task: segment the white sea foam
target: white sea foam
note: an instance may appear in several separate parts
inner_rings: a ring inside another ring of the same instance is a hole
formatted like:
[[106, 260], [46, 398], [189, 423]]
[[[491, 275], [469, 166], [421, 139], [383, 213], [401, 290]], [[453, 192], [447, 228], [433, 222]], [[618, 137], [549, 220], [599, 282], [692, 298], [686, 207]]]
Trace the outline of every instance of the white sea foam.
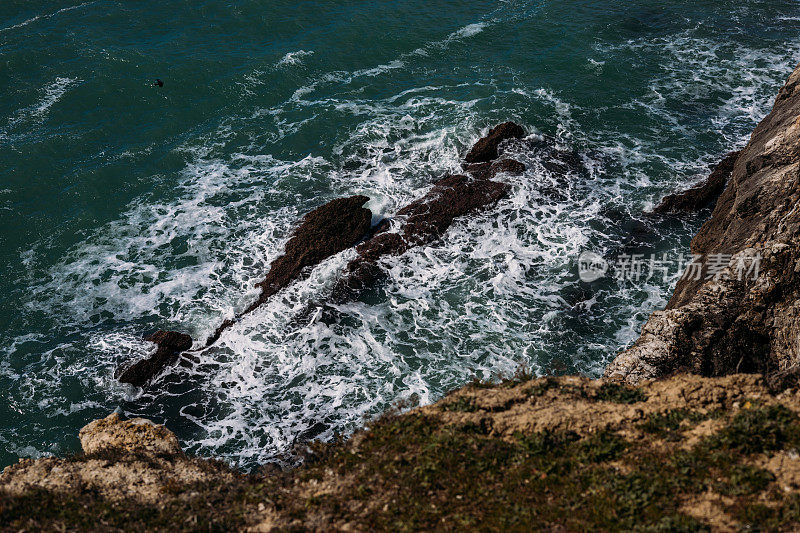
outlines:
[[16, 113], [8, 120], [6, 125], [0, 133], [0, 138], [10, 137], [13, 131], [23, 127], [41, 123], [47, 116], [51, 108], [73, 87], [81, 81], [76, 78], [62, 77], [57, 77], [53, 82], [45, 86], [40, 90], [41, 95], [40, 99], [32, 105], [20, 110]]
[[3, 28], [0, 28], [0, 33], [2, 33], [27, 26], [40, 20], [52, 18], [60, 14], [81, 8], [94, 3], [95, 2], [85, 2], [78, 5], [66, 7], [49, 14], [37, 15], [17, 24]]
[[449, 40], [458, 39], [462, 39], [471, 37], [476, 35], [482, 32], [487, 25], [487, 23], [474, 23], [476, 24], [471, 24], [464, 27], [455, 32], [448, 37]]
[[276, 66], [298, 65], [302, 63], [303, 58], [314, 54], [314, 51], [298, 50], [299, 51], [290, 52], [284, 55], [282, 59], [277, 62]]
[[[650, 37], [616, 46], [597, 45], [607, 65], [639, 53], [657, 55], [663, 65], [644, 93], [633, 96], [621, 109], [650, 119], [659, 127], [636, 134], [583, 123], [591, 113], [556, 89], [514, 79], [509, 87], [482, 80], [450, 86], [432, 82], [380, 98], [366, 98], [359, 91], [377, 76], [413, 68], [408, 56], [354, 72], [331, 72], [315, 77], [285, 102], [228, 119], [211, 135], [181, 148], [191, 161], [174, 184], [153, 183], [158, 192], [135, 200], [120, 219], [103, 226], [70, 251], [32, 292], [27, 310], [48, 310], [59, 327], [79, 329], [97, 325], [87, 339], [42, 351], [41, 373], [15, 374], [23, 392], [32, 396], [44, 412], [65, 416], [94, 408], [75, 399], [52, 399], [53, 384], [73, 378], [119, 403], [132, 402], [139, 415], [173, 417], [169, 404], [197, 428], [181, 435], [189, 449], [252, 464], [280, 456], [299, 440], [351, 429], [395, 400], [417, 396], [425, 404], [474, 376], [486, 378], [526, 365], [536, 373], [567, 371], [597, 376], [616, 351], [633, 341], [648, 313], [664, 303], [670, 283], [608, 284], [576, 296], [574, 260], [586, 247], [603, 254], [619, 252], [624, 231], [615, 229], [614, 209], [623, 221], [667, 188], [699, 171], [719, 153], [672, 150], [674, 140], [693, 133], [682, 104], [697, 102], [724, 145], [739, 145], [766, 109], [773, 89], [792, 62], [795, 50], [771, 52], [715, 43], [688, 31], [671, 39]], [[492, 85], [491, 100], [499, 115], [514, 116], [522, 105], [539, 113], [523, 122], [530, 131], [546, 130], [554, 136], [555, 147], [573, 153], [586, 167], [580, 176], [573, 172], [564, 179], [546, 168], [542, 154], [522, 149], [513, 154], [529, 167], [523, 176], [502, 176], [513, 185], [512, 193], [489, 212], [455, 222], [442, 241], [385, 261], [388, 278], [377, 296], [331, 308], [320, 304], [354, 251], [336, 255], [225, 332], [215, 347], [196, 353], [199, 363], [170, 370], [179, 386], [140, 391], [117, 385], [110, 375], [118, 363], [144, 356], [154, 348], [142, 341], [143, 327], [175, 327], [201, 339], [255, 298], [254, 286], [283, 247], [298, 216], [334, 196], [365, 193], [376, 216], [384, 216], [425, 193], [435, 177], [459, 171], [462, 152], [487, 126], [480, 97], [462, 90], [483, 84]], [[327, 156], [273, 157], [266, 149], [320, 119], [353, 123]], [[263, 121], [265, 132], [231, 155], [224, 147], [242, 119]], [[425, 51], [477, 35], [487, 23], [466, 26]], [[665, 232], [656, 236], [674, 247], [689, 234]], [[701, 100], [710, 87], [728, 96], [710, 103]], [[46, 343], [37, 337], [9, 344], [15, 352], [25, 343]], [[104, 329], [102, 316], [127, 325]], [[315, 98], [317, 89], [329, 86], [333, 96]], [[25, 259], [35, 265], [35, 250]]]

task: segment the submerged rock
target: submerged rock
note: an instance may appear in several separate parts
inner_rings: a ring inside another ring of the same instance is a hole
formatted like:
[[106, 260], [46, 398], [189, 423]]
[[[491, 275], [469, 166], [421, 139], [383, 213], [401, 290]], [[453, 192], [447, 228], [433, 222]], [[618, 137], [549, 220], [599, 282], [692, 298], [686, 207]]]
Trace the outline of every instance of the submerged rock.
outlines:
[[193, 341], [189, 335], [177, 332], [160, 330], [144, 340], [155, 343], [157, 348], [154, 354], [127, 367], [118, 370], [115, 377], [121, 382], [131, 384], [135, 386], [142, 387], [154, 377], [177, 360], [180, 353], [191, 348]]
[[483, 179], [474, 179], [464, 175], [452, 175], [436, 182], [429, 193], [398, 211], [397, 218], [400, 225], [396, 231], [390, 231], [390, 225], [385, 224], [376, 235], [357, 247], [359, 256], [347, 265], [344, 276], [333, 289], [333, 301], [341, 302], [354, 298], [360, 291], [372, 285], [384, 274], [377, 262], [380, 258], [387, 255], [399, 255], [411, 248], [429, 243], [439, 238], [456, 218], [492, 205], [505, 196], [510, 188], [509, 184]]
[[526, 134], [524, 129], [519, 125], [513, 122], [505, 122], [490, 130], [487, 135], [476, 142], [465, 158], [466, 163], [479, 163], [491, 161], [498, 157], [498, 148], [501, 143], [506, 140], [523, 138]]
[[712, 204], [723, 191], [726, 183], [732, 172], [741, 151], [736, 151], [726, 155], [704, 182], [684, 191], [668, 195], [662, 199], [661, 203], [652, 210], [656, 213], [696, 212]]

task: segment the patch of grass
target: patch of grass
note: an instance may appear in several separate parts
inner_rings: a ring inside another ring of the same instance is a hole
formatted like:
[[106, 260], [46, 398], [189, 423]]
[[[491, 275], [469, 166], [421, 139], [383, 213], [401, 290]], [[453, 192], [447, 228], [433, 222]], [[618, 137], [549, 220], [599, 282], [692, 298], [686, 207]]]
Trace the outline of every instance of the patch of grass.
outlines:
[[583, 462], [592, 463], [596, 463], [613, 460], [619, 457], [627, 446], [626, 440], [614, 432], [608, 431], [602, 431], [583, 440], [580, 445], [577, 458]]
[[525, 393], [530, 396], [536, 397], [544, 395], [548, 391], [559, 388], [560, 385], [558, 380], [556, 378], [548, 377], [539, 380], [534, 384], [530, 387], [525, 390]]
[[733, 418], [729, 424], [718, 433], [708, 440], [707, 444], [710, 448], [734, 451], [747, 455], [757, 453], [769, 452], [796, 447], [800, 444], [800, 421], [795, 413], [782, 405], [772, 405], [764, 407], [758, 406], [741, 409]]
[[476, 403], [474, 398], [462, 396], [459, 396], [456, 400], [443, 404], [441, 408], [446, 411], [459, 412], [466, 412], [470, 413], [480, 410]]
[[625, 404], [631, 404], [646, 401], [648, 397], [641, 389], [617, 383], [603, 383], [597, 390], [594, 397], [597, 400]]
[[531, 454], [539, 456], [555, 452], [560, 449], [580, 439], [580, 438], [575, 432], [562, 432], [545, 431], [538, 432], [528, 435], [517, 434], [516, 437], [525, 451]]
[[[72, 493], [59, 493], [35, 488], [22, 495], [13, 495], [0, 491], [0, 529], [15, 531], [112, 531], [226, 531], [241, 530], [246, 524], [247, 512], [265, 498], [254, 482], [244, 482], [229, 484], [193, 484], [181, 487], [176, 484], [168, 485], [169, 490], [158, 504], [145, 504], [134, 499], [110, 500], [89, 489]], [[175, 493], [188, 494], [192, 496], [180, 498], [175, 497]]]
[[[650, 416], [639, 425], [638, 439], [626, 440], [621, 433], [632, 426], [585, 435], [565, 430], [518, 434], [509, 440], [492, 434], [492, 416], [470, 417], [468, 424], [446, 425], [439, 416], [417, 412], [383, 415], [349, 443], [313, 444], [314, 453], [301, 468], [287, 474], [243, 477], [234, 483], [187, 486], [168, 482], [163, 501], [155, 506], [105, 500], [90, 492], [57, 497], [43, 492], [22, 500], [0, 495], [0, 529], [65, 529], [212, 530], [242, 530], [257, 503], [268, 501], [286, 520], [297, 520], [298, 528], [316, 524], [353, 524], [355, 529], [369, 531], [465, 530], [664, 531], [703, 531], [709, 528], [681, 512], [682, 504], [708, 491], [725, 496], [726, 512], [748, 529], [793, 531], [800, 520], [800, 496], [785, 494], [768, 471], [752, 466], [753, 454], [795, 447], [800, 441], [799, 418], [786, 408], [751, 404], [727, 421], [720, 431], [687, 450], [677, 445], [687, 422], [696, 422], [708, 416], [681, 409]], [[602, 401], [644, 401], [625, 386], [605, 389]], [[473, 398], [461, 396], [445, 402], [441, 408], [458, 412], [478, 411]], [[558, 380], [542, 380], [531, 385], [538, 390], [562, 390]], [[324, 480], [330, 491], [308, 491], [304, 481]], [[654, 435], [669, 437], [654, 447]]]
[[570, 384], [564, 383], [553, 377], [548, 377], [539, 380], [528, 388], [523, 391], [528, 397], [538, 397], [542, 396], [549, 391], [556, 391], [559, 396], [569, 396], [579, 398], [586, 398], [588, 397], [585, 391], [582, 387]]
[[536, 377], [527, 365], [518, 365], [513, 374], [501, 373], [495, 373], [492, 379], [488, 380], [475, 377], [467, 387], [478, 389], [488, 389], [500, 387], [510, 388], [515, 386], [532, 380]]
[[[386, 420], [379, 424], [359, 446], [360, 461], [354, 465], [343, 450], [316, 468], [333, 469], [344, 477], [357, 476], [353, 486], [372, 486], [371, 499], [383, 494], [392, 499], [387, 507], [371, 504], [372, 511], [359, 517], [358, 524], [366, 530], [440, 530], [443, 523], [456, 527], [488, 530], [513, 529], [520, 530], [547, 525], [572, 530], [610, 530], [693, 531], [702, 530], [701, 524], [680, 513], [675, 469], [663, 469], [664, 457], [640, 457], [650, 452], [612, 431], [605, 431], [584, 437], [571, 432], [548, 431], [517, 436], [511, 443], [465, 427], [442, 426], [438, 420], [421, 415], [408, 415], [397, 421]], [[306, 501], [312, 510], [336, 520], [352, 519], [346, 509], [335, 510], [325, 501]], [[621, 474], [610, 461], [628, 461], [648, 465], [645, 473]], [[361, 497], [358, 491], [350, 490], [336, 497], [340, 501], [353, 502]]]
[[674, 409], [659, 413], [651, 413], [644, 422], [637, 427], [645, 432], [653, 434], [668, 441], [679, 441], [682, 437], [680, 430], [683, 422], [686, 421], [693, 423], [699, 422], [707, 418], [707, 415], [684, 409]]
[[693, 533], [710, 532], [711, 528], [692, 517], [680, 514], [672, 514], [664, 517], [659, 521], [641, 529], [641, 531], [651, 533]]
[[763, 491], [775, 478], [773, 474], [766, 470], [749, 465], [741, 464], [732, 467], [728, 474], [728, 479], [719, 483], [714, 487], [716, 491], [724, 495], [735, 496], [754, 494]]

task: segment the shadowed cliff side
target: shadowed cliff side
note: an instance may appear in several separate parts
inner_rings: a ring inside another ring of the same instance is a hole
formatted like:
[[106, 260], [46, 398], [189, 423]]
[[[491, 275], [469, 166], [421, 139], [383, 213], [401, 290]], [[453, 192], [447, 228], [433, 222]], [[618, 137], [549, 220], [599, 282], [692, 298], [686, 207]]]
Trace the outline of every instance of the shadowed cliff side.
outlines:
[[[757, 126], [748, 143], [736, 160], [731, 177], [711, 216], [691, 242], [691, 253], [697, 256], [702, 268], [689, 270], [679, 282], [666, 309], [652, 314], [635, 344], [616, 358], [606, 369], [605, 376], [633, 383], [682, 371], [708, 376], [716, 376], [739, 372], [762, 372], [780, 380], [793, 373], [800, 354], [800, 285], [798, 276], [800, 266], [800, 71], [798, 67], [777, 96], [772, 112]], [[712, 269], [714, 263], [725, 268]]]

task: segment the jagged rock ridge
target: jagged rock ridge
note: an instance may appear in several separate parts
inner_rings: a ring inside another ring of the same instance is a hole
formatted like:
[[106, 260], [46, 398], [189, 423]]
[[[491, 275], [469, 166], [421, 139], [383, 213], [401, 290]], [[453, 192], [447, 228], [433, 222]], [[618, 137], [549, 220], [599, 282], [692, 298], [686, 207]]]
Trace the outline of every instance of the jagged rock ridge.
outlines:
[[[466, 157], [465, 170], [472, 176], [452, 175], [436, 181], [428, 194], [399, 210], [394, 221], [385, 220], [371, 228], [372, 212], [362, 206], [369, 201], [368, 197], [360, 195], [332, 200], [305, 215], [285, 246], [284, 254], [273, 261], [265, 278], [256, 285], [260, 290], [259, 298], [234, 318], [224, 320], [201, 347], [208, 347], [218, 340], [224, 331], [268, 301], [274, 295], [308, 273], [309, 269], [330, 257], [365, 240], [357, 249], [359, 257], [348, 264], [343, 279], [338, 282], [333, 291], [333, 301], [341, 302], [356, 297], [360, 291], [374, 284], [384, 273], [377, 261], [384, 255], [400, 255], [410, 248], [429, 243], [440, 237], [456, 218], [472, 213], [494, 204], [508, 192], [510, 185], [492, 180], [499, 173], [518, 174], [525, 170], [525, 165], [512, 159], [495, 160], [500, 152], [500, 145], [509, 140], [524, 137], [524, 128], [512, 122], [506, 122], [489, 131], [487, 136], [478, 140]], [[149, 357], [119, 369], [115, 375], [122, 382], [142, 387], [173, 363], [192, 346], [192, 338], [182, 333], [160, 331], [145, 340], [157, 343], [157, 350]], [[395, 221], [403, 226], [399, 232], [390, 231]]]

